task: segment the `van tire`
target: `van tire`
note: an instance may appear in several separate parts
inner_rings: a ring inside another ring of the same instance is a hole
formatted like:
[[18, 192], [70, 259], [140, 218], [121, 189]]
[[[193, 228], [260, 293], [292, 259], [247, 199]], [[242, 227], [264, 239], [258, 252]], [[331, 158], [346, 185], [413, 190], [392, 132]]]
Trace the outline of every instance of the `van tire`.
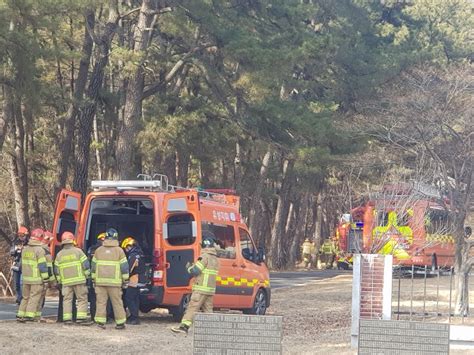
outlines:
[[172, 307], [169, 309], [169, 313], [172, 314], [173, 320], [177, 322], [181, 321], [188, 306], [190, 302], [191, 296], [191, 294], [185, 294], [182, 298], [180, 303], [177, 307]]
[[267, 307], [268, 302], [267, 301], [267, 295], [264, 289], [260, 288], [257, 292], [254, 301], [252, 308], [248, 309], [244, 309], [243, 312], [244, 314], [259, 315], [265, 315]]

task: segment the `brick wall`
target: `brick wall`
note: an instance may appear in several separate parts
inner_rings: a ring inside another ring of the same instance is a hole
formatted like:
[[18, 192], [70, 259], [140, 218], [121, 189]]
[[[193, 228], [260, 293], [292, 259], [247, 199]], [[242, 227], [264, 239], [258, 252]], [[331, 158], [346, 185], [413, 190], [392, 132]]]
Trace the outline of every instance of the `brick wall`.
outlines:
[[381, 319], [383, 310], [383, 296], [384, 274], [384, 258], [376, 256], [372, 257], [368, 256], [361, 259], [361, 277], [360, 300], [360, 318], [369, 319]]

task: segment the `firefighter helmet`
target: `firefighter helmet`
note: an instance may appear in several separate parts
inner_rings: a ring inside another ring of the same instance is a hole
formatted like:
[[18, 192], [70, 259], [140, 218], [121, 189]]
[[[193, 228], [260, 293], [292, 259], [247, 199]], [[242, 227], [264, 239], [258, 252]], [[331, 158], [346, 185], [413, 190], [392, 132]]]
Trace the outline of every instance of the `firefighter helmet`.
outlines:
[[109, 228], [108, 230], [107, 228], [105, 239], [114, 240], [118, 240], [118, 234], [117, 230], [113, 228]]
[[44, 231], [40, 228], [36, 228], [38, 229], [34, 229], [31, 234], [31, 239], [39, 241], [42, 241], [44, 236]]
[[105, 239], [106, 235], [106, 234], [107, 233], [103, 232], [98, 235], [97, 236], [97, 240], [103, 241]]
[[67, 231], [63, 233], [61, 239], [63, 245], [66, 244], [74, 244], [75, 240], [75, 238], [74, 234], [68, 231]]
[[136, 241], [131, 237], [126, 237], [121, 243], [121, 248], [124, 249], [129, 246], [132, 246], [136, 244]]
[[29, 230], [24, 226], [20, 226], [17, 232], [17, 235], [27, 235], [29, 232]]

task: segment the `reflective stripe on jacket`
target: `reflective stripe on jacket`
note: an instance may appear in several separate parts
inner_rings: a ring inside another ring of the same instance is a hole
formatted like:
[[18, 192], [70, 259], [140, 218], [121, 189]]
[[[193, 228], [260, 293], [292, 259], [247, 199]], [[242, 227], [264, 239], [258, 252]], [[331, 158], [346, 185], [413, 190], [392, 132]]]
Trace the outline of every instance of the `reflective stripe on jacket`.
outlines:
[[86, 283], [86, 278], [88, 278], [90, 274], [90, 265], [86, 256], [83, 251], [72, 244], [65, 244], [62, 249], [57, 255], [54, 265], [54, 269], [58, 282], [65, 286], [77, 285]]
[[34, 240], [30, 240], [27, 246], [25, 246], [22, 252], [21, 260], [22, 266], [22, 273], [23, 283], [28, 284], [41, 284], [49, 280], [48, 268], [45, 256], [45, 252], [40, 242]]
[[123, 250], [120, 248], [117, 240], [104, 240], [103, 245], [97, 249], [92, 260], [91, 268], [92, 278], [96, 285], [103, 286], [116, 286], [121, 287], [123, 282], [127, 282], [129, 279], [129, 268], [127, 259]]
[[216, 279], [218, 272], [219, 266], [219, 262], [217, 257], [215, 248], [204, 248], [202, 251], [201, 256], [196, 263], [195, 263], [188, 268], [188, 273], [195, 276], [193, 284], [192, 290], [202, 294], [211, 295], [215, 294], [216, 284]]

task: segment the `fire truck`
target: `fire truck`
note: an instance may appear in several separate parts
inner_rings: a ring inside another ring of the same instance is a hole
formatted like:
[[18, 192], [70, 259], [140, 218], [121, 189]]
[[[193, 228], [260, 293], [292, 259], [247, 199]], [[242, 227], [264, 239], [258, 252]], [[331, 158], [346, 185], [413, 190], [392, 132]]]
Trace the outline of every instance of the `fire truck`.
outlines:
[[268, 268], [265, 264], [263, 249], [257, 248], [239, 212], [239, 198], [233, 190], [201, 190], [170, 185], [165, 175], [156, 174], [140, 180], [116, 181], [92, 181], [92, 190], [81, 204], [81, 194], [63, 189], [57, 197], [53, 228], [54, 240], [50, 249], [53, 255], [59, 250], [63, 231], [75, 232], [78, 246], [86, 252], [97, 243], [97, 236], [111, 227], [117, 229], [120, 241], [129, 236], [137, 240], [144, 252], [148, 270], [148, 281], [140, 290], [140, 311], [147, 312], [158, 307], [167, 308], [176, 320], [180, 320], [190, 300], [191, 292], [190, 278], [185, 264], [195, 262], [200, 254], [202, 232], [207, 231], [215, 237], [220, 265], [214, 302], [215, 308], [241, 310], [245, 313], [263, 315], [270, 304], [271, 291]]
[[348, 259], [353, 253], [369, 253], [390, 254], [394, 255], [394, 264], [402, 268], [410, 267], [451, 267], [454, 263], [455, 245], [449, 213], [449, 203], [443, 199], [436, 190], [425, 185], [413, 182], [404, 184], [387, 185], [378, 193], [372, 196], [362, 205], [352, 209], [350, 213], [342, 216], [336, 231], [337, 244], [341, 254], [339, 260]]

